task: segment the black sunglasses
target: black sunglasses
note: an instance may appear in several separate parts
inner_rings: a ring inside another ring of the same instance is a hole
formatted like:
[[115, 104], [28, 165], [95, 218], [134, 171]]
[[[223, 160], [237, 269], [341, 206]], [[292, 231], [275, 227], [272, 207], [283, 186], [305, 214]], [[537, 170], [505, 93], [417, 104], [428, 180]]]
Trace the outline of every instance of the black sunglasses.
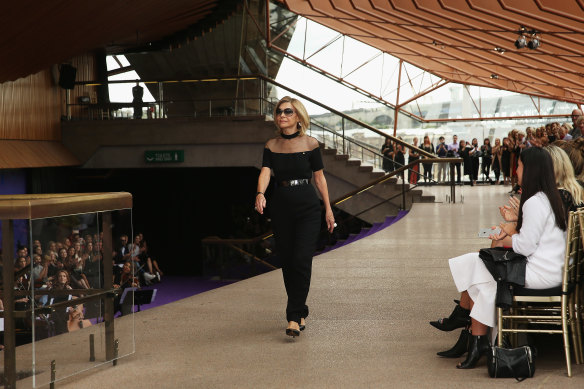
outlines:
[[283, 110], [279, 108], [277, 108], [276, 111], [276, 116], [280, 116], [283, 112], [285, 116], [288, 117], [292, 116], [294, 114], [294, 110], [290, 108], [287, 108]]

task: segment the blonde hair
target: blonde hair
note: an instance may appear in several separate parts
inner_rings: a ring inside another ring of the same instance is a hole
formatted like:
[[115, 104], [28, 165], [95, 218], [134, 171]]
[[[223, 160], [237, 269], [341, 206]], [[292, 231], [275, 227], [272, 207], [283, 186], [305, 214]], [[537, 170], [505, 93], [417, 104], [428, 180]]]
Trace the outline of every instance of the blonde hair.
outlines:
[[298, 117], [299, 121], [299, 129], [301, 136], [305, 134], [310, 125], [310, 118], [303, 104], [297, 99], [293, 98], [289, 96], [285, 96], [277, 103], [273, 111], [274, 123], [276, 123], [276, 116], [277, 118], [276, 110], [284, 103], [290, 103], [293, 107]]
[[547, 146], [544, 148], [550, 155], [552, 159], [555, 177], [558, 188], [567, 190], [572, 196], [574, 205], [578, 205], [584, 203], [584, 190], [576, 179], [573, 166], [567, 153], [563, 149], [553, 144]]

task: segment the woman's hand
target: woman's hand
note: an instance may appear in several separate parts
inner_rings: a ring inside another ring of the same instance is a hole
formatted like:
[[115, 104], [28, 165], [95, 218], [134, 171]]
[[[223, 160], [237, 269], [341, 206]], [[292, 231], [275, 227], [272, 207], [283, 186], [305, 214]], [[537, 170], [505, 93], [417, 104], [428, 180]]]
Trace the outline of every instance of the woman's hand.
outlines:
[[263, 193], [259, 193], [256, 195], [255, 204], [255, 209], [259, 214], [263, 214], [264, 209], [266, 206], [266, 201], [265, 197]]
[[516, 225], [516, 223], [500, 223], [501, 233], [501, 234], [505, 233], [507, 236], [511, 236], [515, 234], [517, 234]]
[[518, 198], [514, 197], [510, 197], [509, 204], [502, 207], [499, 207], [500, 213], [504, 220], [508, 222], [516, 222], [518, 219], [518, 215], [520, 202]]
[[334, 229], [335, 225], [335, 221], [332, 209], [328, 208], [326, 212], [325, 217], [327, 225], [327, 229], [329, 233], [332, 233]]

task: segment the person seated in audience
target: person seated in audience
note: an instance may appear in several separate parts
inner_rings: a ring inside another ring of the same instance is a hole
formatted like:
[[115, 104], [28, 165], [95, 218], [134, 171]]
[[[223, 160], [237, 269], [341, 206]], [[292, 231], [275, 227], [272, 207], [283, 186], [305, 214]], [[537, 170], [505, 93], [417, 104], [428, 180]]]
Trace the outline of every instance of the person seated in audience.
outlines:
[[576, 178], [582, 186], [584, 182], [584, 138], [581, 137], [571, 141], [557, 141], [553, 144], [564, 150], [567, 154], [570, 160], [573, 167]]
[[[138, 278], [134, 276], [134, 269], [132, 269], [133, 265], [131, 261], [126, 261], [121, 269], [116, 266], [113, 277], [113, 284], [114, 288], [123, 290], [127, 288], [140, 288], [140, 283]], [[123, 292], [119, 293], [114, 302], [114, 312], [120, 311], [122, 315], [130, 313], [133, 303], [131, 297], [127, 296], [123, 303], [120, 302]]]
[[566, 152], [556, 145], [549, 145], [544, 148], [550, 155], [552, 159], [557, 185], [561, 195], [566, 212], [575, 211], [584, 205], [584, 188], [580, 185], [576, 179], [573, 166]]
[[94, 288], [98, 288], [102, 285], [101, 268], [102, 264], [101, 260], [102, 258], [101, 254], [91, 241], [87, 243], [85, 252], [84, 253], [84, 265], [85, 263], [84, 273], [89, 282], [90, 287]]
[[130, 249], [128, 243], [128, 236], [124, 234], [120, 236], [118, 245], [114, 249], [113, 255], [114, 263], [118, 264], [122, 264], [128, 260], [130, 260], [131, 256]]
[[156, 275], [159, 281], [163, 273], [160, 268], [157, 261], [151, 257], [149, 252], [147, 242], [146, 242], [142, 233], [138, 234], [140, 248], [140, 252], [141, 260], [144, 260], [147, 265], [149, 273]]
[[[55, 309], [51, 316], [51, 318], [55, 325], [55, 331], [57, 335], [68, 332], [67, 323], [69, 319], [68, 309], [65, 307], [60, 307]], [[69, 290], [73, 289], [70, 285], [70, 277], [68, 272], [64, 269], [58, 271], [54, 281], [50, 290]], [[54, 304], [70, 300], [70, 295], [60, 295], [52, 298], [51, 304]]]
[[89, 283], [87, 279], [83, 273], [82, 262], [77, 260], [75, 256], [76, 252], [74, 247], [70, 247], [67, 251], [67, 256], [64, 262], [64, 269], [68, 271], [70, 277], [70, 281], [73, 286], [77, 289], [89, 289]]
[[35, 288], [39, 288], [46, 283], [48, 272], [48, 262], [50, 259], [47, 255], [45, 261], [39, 254], [34, 254], [33, 257], [32, 278], [33, 282]]
[[[506, 222], [500, 224], [501, 232], [497, 235], [491, 235], [490, 239], [497, 241], [497, 246], [512, 247], [513, 251], [526, 256], [525, 287], [532, 289], [546, 289], [556, 287], [561, 284], [567, 225], [566, 213], [563, 206], [561, 196], [557, 188], [552, 159], [549, 153], [538, 147], [532, 147], [520, 152], [517, 169], [518, 180], [522, 189], [517, 223]], [[487, 334], [488, 327], [495, 329], [497, 324], [495, 302], [497, 283], [480, 258], [477, 252], [463, 255], [449, 260], [450, 269], [457, 288], [461, 295], [460, 302], [450, 316], [430, 323], [444, 332], [463, 327], [471, 327], [466, 360], [458, 364], [456, 368], [467, 369], [474, 368], [479, 359], [489, 351], [490, 344]], [[438, 354], [451, 357], [460, 357], [465, 351], [453, 353], [454, 348]]]
[[140, 236], [136, 235], [132, 243], [128, 246], [129, 248], [130, 256], [129, 260], [135, 263], [134, 272], [142, 277], [144, 284], [148, 285], [157, 277], [151, 273], [152, 269], [152, 264], [151, 259], [142, 255], [140, 244]]

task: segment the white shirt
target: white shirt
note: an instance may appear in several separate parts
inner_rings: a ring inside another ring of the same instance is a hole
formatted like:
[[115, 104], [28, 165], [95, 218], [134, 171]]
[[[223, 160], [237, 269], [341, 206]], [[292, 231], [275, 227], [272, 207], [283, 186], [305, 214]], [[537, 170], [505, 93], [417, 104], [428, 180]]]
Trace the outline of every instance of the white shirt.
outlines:
[[514, 251], [527, 257], [525, 288], [544, 289], [559, 286], [562, 281], [562, 276], [567, 232], [560, 229], [555, 222], [555, 217], [547, 196], [542, 192], [538, 192], [523, 204], [523, 220], [520, 232], [512, 236], [512, 246]]

